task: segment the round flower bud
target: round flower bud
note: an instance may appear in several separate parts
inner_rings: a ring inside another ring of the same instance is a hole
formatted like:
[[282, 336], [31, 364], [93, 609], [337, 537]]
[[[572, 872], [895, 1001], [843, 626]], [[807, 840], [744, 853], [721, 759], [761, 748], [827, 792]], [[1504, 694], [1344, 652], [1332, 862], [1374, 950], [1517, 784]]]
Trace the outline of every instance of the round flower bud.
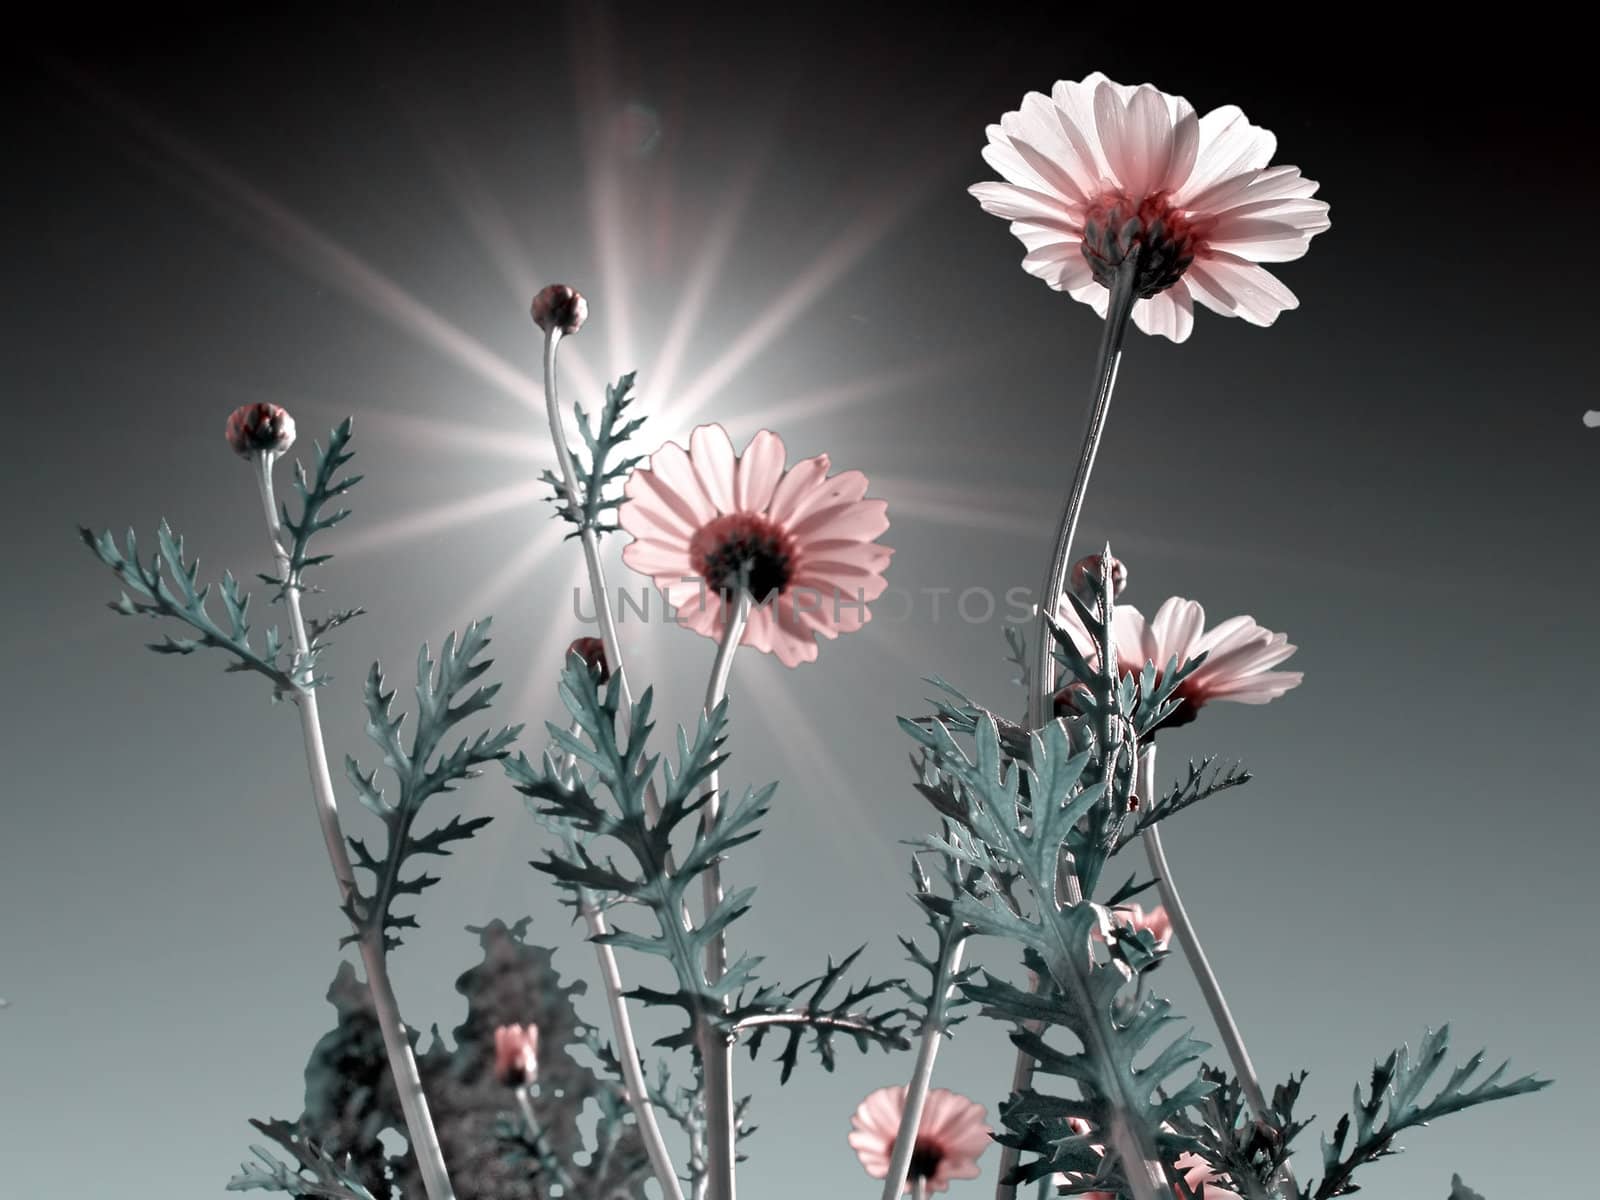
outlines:
[[531, 306], [531, 316], [536, 325], [547, 333], [558, 328], [563, 335], [575, 334], [587, 319], [587, 302], [577, 290], [566, 284], [554, 284], [543, 288], [535, 297]]
[[606, 656], [603, 639], [594, 637], [581, 637], [573, 641], [568, 648], [568, 655], [578, 655], [597, 673], [601, 683], [607, 682], [610, 677], [610, 671]]
[[[1076, 595], [1087, 603], [1092, 603], [1094, 594], [1090, 580], [1099, 580], [1101, 573], [1101, 556], [1097, 554], [1082, 558], [1073, 565], [1069, 577], [1069, 586]], [[1125, 590], [1129, 574], [1124, 563], [1113, 555], [1111, 559], [1110, 576], [1113, 602]]]
[[292, 446], [296, 433], [294, 420], [283, 407], [268, 402], [243, 405], [232, 412], [226, 422], [225, 436], [228, 443], [240, 456], [247, 457], [259, 453], [282, 453]]
[[538, 1072], [537, 1056], [539, 1035], [537, 1025], [503, 1025], [495, 1029], [495, 1051], [493, 1069], [495, 1079], [504, 1086], [516, 1088], [531, 1084], [536, 1080]]

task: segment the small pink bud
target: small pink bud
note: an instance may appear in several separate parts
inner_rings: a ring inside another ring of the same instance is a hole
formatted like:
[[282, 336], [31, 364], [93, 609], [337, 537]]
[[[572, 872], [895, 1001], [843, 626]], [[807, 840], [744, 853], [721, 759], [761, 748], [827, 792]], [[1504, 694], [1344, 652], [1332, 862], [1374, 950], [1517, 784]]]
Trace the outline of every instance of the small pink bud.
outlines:
[[532, 318], [536, 325], [548, 334], [554, 327], [565, 335], [575, 334], [587, 319], [587, 302], [577, 290], [566, 284], [554, 284], [543, 288], [534, 298], [531, 308]]
[[282, 453], [292, 446], [296, 433], [294, 420], [284, 408], [278, 405], [264, 402], [241, 406], [233, 411], [227, 420], [225, 435], [228, 444], [243, 458], [259, 453]]
[[608, 682], [610, 676], [610, 669], [607, 661], [603, 639], [594, 637], [581, 637], [573, 641], [568, 648], [568, 655], [578, 655], [598, 674], [600, 683]]
[[[1087, 602], [1093, 594], [1090, 581], [1099, 579], [1101, 571], [1101, 555], [1096, 554], [1078, 560], [1070, 570], [1069, 585], [1074, 593]], [[1122, 594], [1127, 584], [1128, 572], [1124, 562], [1112, 555], [1110, 571], [1112, 596], [1113, 601]]]
[[539, 1036], [537, 1025], [504, 1025], [495, 1029], [495, 1054], [493, 1072], [497, 1082], [508, 1087], [522, 1087], [535, 1081], [538, 1073], [537, 1053]]

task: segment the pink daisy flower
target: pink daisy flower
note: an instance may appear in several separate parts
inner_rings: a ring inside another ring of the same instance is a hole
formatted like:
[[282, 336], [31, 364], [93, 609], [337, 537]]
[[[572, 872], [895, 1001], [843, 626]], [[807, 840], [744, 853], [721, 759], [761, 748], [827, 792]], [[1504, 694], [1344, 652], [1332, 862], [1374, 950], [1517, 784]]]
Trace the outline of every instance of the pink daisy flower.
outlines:
[[495, 1053], [493, 1071], [496, 1080], [504, 1086], [520, 1087], [535, 1081], [538, 1073], [538, 1050], [539, 1034], [537, 1025], [502, 1025], [495, 1029]]
[[969, 189], [987, 212], [1010, 221], [1013, 234], [1027, 247], [1023, 269], [1106, 315], [1110, 281], [1128, 253], [1141, 257], [1133, 321], [1141, 330], [1182, 342], [1192, 331], [1194, 300], [1219, 313], [1264, 326], [1298, 303], [1294, 295], [1258, 263], [1291, 261], [1305, 254], [1312, 236], [1330, 227], [1327, 202], [1311, 199], [1319, 186], [1291, 166], [1268, 166], [1277, 146], [1273, 134], [1250, 124], [1236, 106], [1224, 106], [1199, 117], [1189, 102], [1148, 85], [1118, 85], [1097, 72], [1080, 82], [1060, 81], [1049, 96], [1033, 92], [988, 131], [985, 159], [1006, 181], [980, 183]]
[[[1219, 699], [1261, 705], [1280, 696], [1303, 681], [1303, 673], [1270, 670], [1296, 652], [1285, 634], [1269, 632], [1248, 616], [1233, 617], [1206, 631], [1204, 608], [1197, 602], [1173, 596], [1163, 603], [1149, 622], [1131, 605], [1114, 605], [1113, 628], [1121, 676], [1140, 673], [1147, 662], [1154, 664], [1158, 682], [1172, 657], [1180, 664], [1205, 652], [1207, 660], [1181, 683], [1175, 692], [1181, 706], [1157, 728], [1175, 727], [1191, 722], [1205, 704]], [[1069, 604], [1061, 604], [1058, 616], [1080, 651], [1093, 663], [1097, 661], [1088, 633]], [[1056, 693], [1057, 715], [1072, 711], [1073, 684]]]
[[[910, 1190], [913, 1179], [922, 1179], [929, 1193], [948, 1191], [949, 1180], [978, 1178], [977, 1160], [992, 1140], [992, 1131], [985, 1121], [985, 1108], [948, 1089], [932, 1089], [928, 1094], [909, 1167], [906, 1190]], [[884, 1179], [888, 1172], [907, 1094], [906, 1086], [884, 1087], [868, 1095], [854, 1113], [849, 1141], [870, 1178]]]
[[705, 636], [718, 639], [741, 586], [753, 601], [741, 644], [772, 654], [789, 667], [817, 658], [816, 638], [857, 630], [871, 617], [865, 606], [886, 590], [883, 573], [893, 551], [874, 542], [888, 527], [885, 501], [864, 498], [869, 480], [858, 470], [830, 476], [827, 454], [802, 460], [785, 470], [786, 452], [781, 438], [768, 430], [757, 433], [742, 455], [736, 455], [726, 430], [712, 423], [693, 430], [688, 451], [671, 442], [661, 448], [628, 478], [618, 523], [635, 539], [622, 551], [625, 564], [651, 578], [677, 610], [677, 622]]

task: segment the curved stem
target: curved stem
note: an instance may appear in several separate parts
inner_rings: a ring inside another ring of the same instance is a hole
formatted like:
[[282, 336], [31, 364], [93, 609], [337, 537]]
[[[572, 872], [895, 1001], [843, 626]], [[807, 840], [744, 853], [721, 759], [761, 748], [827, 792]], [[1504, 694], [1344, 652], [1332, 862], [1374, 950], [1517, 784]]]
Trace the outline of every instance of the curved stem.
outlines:
[[[617, 1052], [630, 1104], [635, 1095], [648, 1095], [648, 1082], [645, 1077], [623, 990], [620, 970], [614, 948], [603, 940], [609, 932], [609, 925], [604, 912], [594, 894], [586, 888], [578, 888], [580, 911], [595, 949], [597, 961], [617, 1041]], [[665, 1156], [665, 1147], [658, 1126], [655, 1144], [661, 1148], [663, 1159], [659, 1164], [652, 1154], [652, 1168], [672, 1173], [676, 1189], [677, 1181], [673, 1164]], [[571, 773], [576, 765], [576, 756], [568, 754], [563, 763], [564, 772]], [[568, 730], [575, 739], [581, 734], [581, 725], [576, 720]], [[672, 1200], [683, 1200], [681, 1188], [665, 1193]], [[575, 856], [575, 843], [569, 836], [566, 846], [569, 856]], [[653, 1107], [648, 1109], [650, 1120], [656, 1119]], [[653, 1143], [646, 1139], [647, 1151]]]
[[[580, 537], [608, 669], [617, 678], [624, 707], [631, 709], [633, 701], [624, 663], [595, 530], [580, 517]], [[580, 483], [567, 440], [564, 420], [558, 398], [556, 368], [557, 349], [563, 336], [559, 327], [552, 326], [545, 339], [543, 358], [544, 387], [548, 422], [568, 503], [576, 509], [581, 497]], [[646, 798], [648, 814], [653, 822], [658, 814], [658, 800], [652, 788]]]
[[[284, 594], [295, 658], [290, 674], [295, 683], [295, 703], [299, 711], [314, 802], [342, 904], [348, 908], [357, 893], [353, 871], [339, 821], [335, 794], [329, 769], [314, 686], [310, 647], [300, 602], [300, 587], [293, 575], [274, 495], [272, 473], [276, 454], [259, 453], [255, 456], [259, 489]], [[453, 1200], [453, 1192], [410, 1042], [387, 971], [386, 953], [380, 932], [361, 935], [358, 943], [409, 1139], [429, 1200]]]
[[[1140, 835], [1174, 934], [1196, 979], [1252, 1112], [1257, 1119], [1269, 1120], [1268, 1105], [1241, 1034], [1174, 882], [1161, 838], [1158, 822], [1145, 828]], [[1139, 758], [1136, 792], [1142, 796], [1155, 796], [1155, 744], [1150, 744]], [[1279, 1175], [1290, 1196], [1298, 1193], [1290, 1165], [1285, 1161]]]
[[[736, 1119], [732, 1082], [732, 1064], [735, 1041], [734, 1034], [718, 1029], [704, 1016], [698, 1021], [697, 1039], [702, 1061], [707, 1132], [707, 1175], [710, 1200], [735, 1200]], [[746, 588], [740, 587], [737, 600], [728, 614], [715, 657], [705, 699], [705, 712], [709, 715], [725, 698], [734, 655], [749, 618], [750, 596]], [[723, 901], [720, 864], [714, 861], [702, 876], [704, 919], [708, 920]], [[726, 972], [726, 942], [720, 931], [707, 946], [705, 972], [708, 983], [715, 985]], [[714, 771], [708, 778], [709, 799], [704, 808], [704, 827], [709, 829], [720, 813], [719, 778]]]
[[1112, 284], [1098, 360], [1091, 412], [1075, 474], [1059, 524], [1054, 551], [1039, 600], [1039, 617], [1036, 635], [1034, 669], [1030, 672], [1029, 727], [1037, 730], [1045, 724], [1048, 714], [1047, 701], [1054, 693], [1055, 663], [1048, 621], [1064, 591], [1071, 565], [1071, 548], [1088, 483], [1103, 433], [1120, 361], [1123, 340], [1134, 301], [1139, 255], [1130, 253], [1122, 263]]
[[930, 1086], [936, 1059], [946, 1031], [943, 1011], [949, 1000], [954, 976], [961, 971], [968, 936], [951, 921], [942, 937], [937, 977], [929, 1001], [929, 1020], [925, 1023], [906, 1097], [889, 1167], [884, 1180], [883, 1200], [896, 1200], [903, 1192]]
[[[1129, 254], [1119, 267], [1112, 284], [1097, 363], [1091, 411], [1078, 462], [1060, 521], [1052, 557], [1038, 602], [1039, 613], [1033, 649], [1034, 661], [1030, 671], [1027, 725], [1031, 730], [1043, 727], [1052, 714], [1051, 704], [1055, 688], [1056, 667], [1049, 621], [1065, 589], [1072, 562], [1072, 542], [1108, 414], [1127, 325], [1134, 303], [1139, 254]], [[1004, 1182], [1018, 1164], [1021, 1152], [1010, 1146], [1003, 1148], [995, 1200], [1014, 1200], [1017, 1186]], [[1013, 1064], [1012, 1095], [1031, 1087], [1035, 1068], [1034, 1059], [1020, 1049]], [[1064, 862], [1061, 883], [1069, 904], [1080, 903], [1083, 898], [1079, 879], [1069, 863]]]
[[[644, 1081], [616, 958], [609, 946], [596, 945], [632, 1110], [654, 1172], [667, 1200], [684, 1200], [681, 1186]], [[630, 712], [633, 702], [611, 608], [596, 532], [584, 521], [580, 527], [580, 536], [608, 668], [617, 679], [622, 703]], [[556, 453], [569, 504], [576, 505], [580, 494], [576, 469], [567, 442], [556, 386], [556, 353], [562, 334], [554, 324], [545, 338], [543, 365], [547, 414]], [[605, 930], [604, 914], [593, 904], [584, 914], [592, 936]], [[659, 816], [659, 802], [652, 783], [644, 790], [647, 817], [653, 825]]]

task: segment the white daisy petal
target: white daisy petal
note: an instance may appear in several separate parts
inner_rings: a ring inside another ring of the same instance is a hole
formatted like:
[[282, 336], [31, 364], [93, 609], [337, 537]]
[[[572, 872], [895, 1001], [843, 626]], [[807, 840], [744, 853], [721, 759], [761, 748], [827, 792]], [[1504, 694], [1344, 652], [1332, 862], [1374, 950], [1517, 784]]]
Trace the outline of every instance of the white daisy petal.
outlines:
[[1116, 266], [1117, 256], [1085, 241], [1085, 226], [1114, 214], [1119, 225], [1127, 222], [1141, 257], [1137, 285], [1144, 298], [1132, 307], [1133, 324], [1146, 333], [1182, 342], [1192, 333], [1194, 304], [1263, 326], [1297, 303], [1291, 291], [1255, 264], [1292, 261], [1306, 254], [1312, 238], [1329, 228], [1328, 205], [1313, 198], [1319, 186], [1291, 166], [1269, 166], [1277, 141], [1270, 132], [1250, 123], [1236, 106], [1225, 105], [1201, 116], [1183, 99], [1146, 84], [1124, 86], [1096, 72], [1079, 81], [1058, 80], [1049, 96], [1028, 92], [1019, 107], [989, 128], [984, 156], [1006, 181], [980, 183], [969, 189], [985, 211], [1005, 219], [1025, 249], [1023, 270], [1106, 316], [1109, 295], [1101, 280]]

